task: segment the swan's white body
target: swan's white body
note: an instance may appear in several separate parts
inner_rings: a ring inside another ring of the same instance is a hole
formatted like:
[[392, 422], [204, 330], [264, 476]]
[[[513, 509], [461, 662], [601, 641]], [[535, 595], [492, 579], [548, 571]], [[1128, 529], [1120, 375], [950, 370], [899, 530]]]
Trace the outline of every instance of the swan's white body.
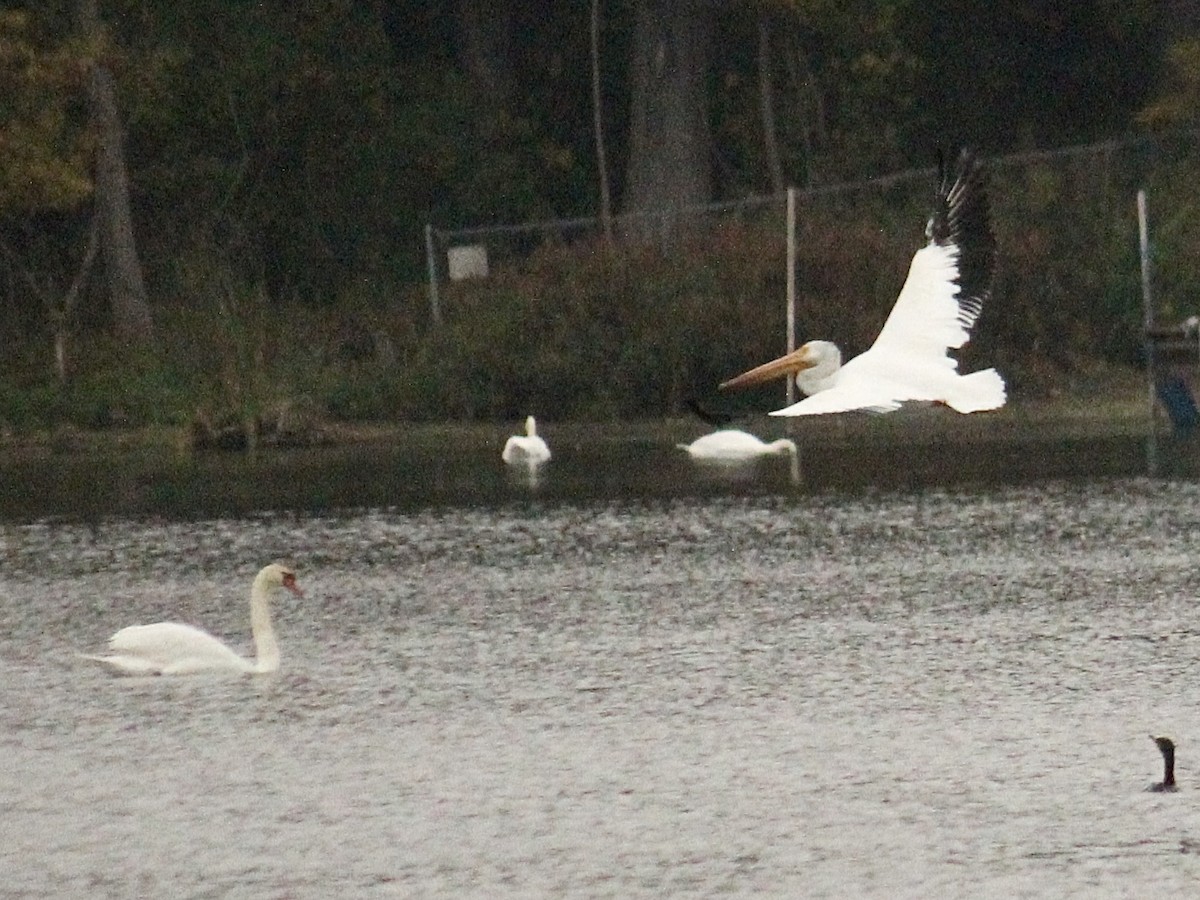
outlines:
[[689, 444], [677, 444], [679, 448], [685, 450], [693, 459], [701, 460], [737, 462], [751, 460], [770, 455], [796, 454], [797, 450], [796, 445], [791, 440], [781, 439], [768, 443], [749, 433], [734, 429], [724, 429], [703, 436]]
[[877, 339], [869, 349], [842, 366], [840, 350], [828, 341], [811, 341], [790, 354], [755, 368], [721, 385], [722, 389], [742, 387], [792, 373], [807, 398], [772, 414], [783, 416], [817, 415], [855, 410], [889, 413], [909, 401], [940, 402], [963, 414], [999, 408], [1006, 402], [1005, 384], [994, 368], [961, 376], [949, 350], [963, 347], [989, 293], [994, 267], [994, 241], [981, 168], [964, 150], [953, 185], [942, 179], [936, 207], [927, 228], [931, 242], [914, 254], [908, 277]]
[[534, 416], [528, 416], [525, 423], [525, 435], [515, 435], [508, 438], [502, 452], [502, 460], [508, 465], [526, 465], [535, 466], [550, 460], [551, 454], [547, 444], [536, 432], [536, 422]]
[[182, 675], [212, 672], [245, 673], [267, 673], [277, 671], [280, 665], [279, 646], [271, 623], [269, 607], [270, 594], [279, 587], [303, 596], [292, 571], [277, 563], [263, 567], [253, 582], [250, 601], [252, 632], [256, 650], [255, 659], [245, 659], [209, 633], [189, 625], [169, 622], [126, 627], [109, 638], [109, 655], [87, 657], [105, 664], [120, 674], [139, 675]]

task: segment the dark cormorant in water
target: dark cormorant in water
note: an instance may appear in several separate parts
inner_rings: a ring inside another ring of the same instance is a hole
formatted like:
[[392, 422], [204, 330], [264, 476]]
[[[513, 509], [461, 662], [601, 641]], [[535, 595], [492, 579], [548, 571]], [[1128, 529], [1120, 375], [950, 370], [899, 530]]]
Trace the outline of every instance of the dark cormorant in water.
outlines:
[[1152, 737], [1162, 754], [1164, 762], [1164, 780], [1160, 783], [1153, 783], [1147, 790], [1154, 792], [1174, 792], [1178, 790], [1174, 775], [1174, 764], [1175, 746], [1172, 740], [1166, 737]]

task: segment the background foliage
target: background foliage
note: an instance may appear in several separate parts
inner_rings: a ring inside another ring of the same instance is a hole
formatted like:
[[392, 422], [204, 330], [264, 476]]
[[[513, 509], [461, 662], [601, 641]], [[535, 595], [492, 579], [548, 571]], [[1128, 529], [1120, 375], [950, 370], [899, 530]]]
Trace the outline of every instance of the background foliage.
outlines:
[[[73, 30], [76, 0], [0, 6], [0, 145], [7, 161], [0, 183], [0, 421], [21, 428], [68, 420], [90, 425], [189, 422], [199, 414], [248, 416], [284, 406], [341, 418], [603, 417], [669, 413], [695, 391], [779, 350], [784, 247], [778, 209], [686, 227], [672, 242], [551, 240], [478, 281], [452, 287], [442, 328], [430, 322], [424, 294], [424, 228], [594, 215], [598, 207], [589, 64], [589, 4], [486, 0], [266, 0], [262, 2], [103, 0], [104, 41], [81, 42]], [[1051, 390], [1090, 362], [1134, 360], [1139, 322], [1132, 190], [1152, 186], [1166, 314], [1189, 314], [1196, 291], [1188, 262], [1200, 248], [1194, 143], [1200, 64], [1193, 32], [1197, 4], [1147, 0], [1085, 2], [954, 0], [741, 0], [707, 6], [715, 32], [707, 72], [713, 199], [735, 200], [772, 192], [771, 137], [785, 182], [812, 189], [930, 163], [934, 149], [969, 143], [989, 157], [1154, 133], [1177, 137], [1063, 158], [1028, 158], [994, 167], [1003, 260], [995, 307], [986, 314], [965, 361], [997, 361], [1021, 391]], [[918, 240], [932, 177], [923, 172], [901, 186], [813, 202], [802, 209], [800, 336], [828, 336], [855, 353], [872, 340]], [[72, 315], [69, 378], [55, 377], [50, 312], [26, 280], [65, 287], [82, 255], [90, 206], [90, 143], [81, 73], [101, 55], [117, 75], [139, 244], [161, 342], [132, 354], [114, 346], [97, 277]], [[630, 56], [640, 1], [672, 10], [672, 0], [616, 0], [600, 3], [603, 118], [618, 209], [629, 163]], [[763, 83], [774, 101], [774, 133], [764, 132]]]

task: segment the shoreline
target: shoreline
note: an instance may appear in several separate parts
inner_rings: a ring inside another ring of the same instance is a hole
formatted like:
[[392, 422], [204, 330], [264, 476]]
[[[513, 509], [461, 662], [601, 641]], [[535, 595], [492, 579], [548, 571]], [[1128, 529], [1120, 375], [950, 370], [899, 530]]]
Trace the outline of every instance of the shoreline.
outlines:
[[15, 522], [54, 518], [97, 520], [112, 516], [212, 517], [287, 511], [322, 512], [361, 508], [420, 509], [538, 503], [586, 503], [738, 495], [797, 496], [1027, 484], [1044, 480], [1144, 476], [1191, 479], [1200, 476], [1200, 457], [1190, 443], [1173, 438], [1165, 415], [1158, 414], [1152, 442], [1147, 398], [1126, 395], [1088, 403], [1076, 397], [1014, 403], [996, 412], [960, 415], [942, 407], [916, 407], [886, 415], [851, 414], [794, 419], [757, 416], [733, 424], [767, 438], [791, 435], [801, 450], [790, 467], [773, 459], [734, 469], [696, 464], [676, 447], [714, 429], [691, 416], [606, 423], [546, 422], [541, 429], [554, 453], [543, 473], [516, 471], [500, 462], [501, 447], [519, 423], [365, 423], [332, 426], [321, 442], [307, 447], [262, 447], [250, 452], [196, 451], [186, 445], [184, 428], [153, 428], [90, 432], [70, 430], [0, 439], [0, 473], [8, 485], [0, 509], [0, 521]]
[[[803, 447], [873, 444], [985, 443], [999, 439], [1048, 440], [1150, 435], [1151, 415], [1146, 394], [1127, 390], [1117, 395], [1017, 400], [996, 411], [961, 415], [941, 407], [910, 406], [896, 412], [880, 415], [849, 413], [830, 416], [787, 418], [751, 414], [737, 418], [726, 427], [752, 431], [765, 439], [790, 437]], [[503, 440], [520, 429], [518, 422], [332, 422], [319, 422], [287, 442], [264, 441], [254, 452], [263, 454], [332, 448], [408, 443], [443, 447], [450, 438], [458, 445], [477, 447]], [[88, 429], [66, 424], [57, 428], [0, 435], [0, 459], [82, 454], [147, 453], [234, 455], [247, 452], [191, 446], [188, 426]], [[547, 437], [570, 445], [579, 441], [687, 441], [717, 429], [690, 415], [604, 422], [539, 420], [539, 427]], [[1152, 417], [1156, 435], [1171, 437], [1170, 423], [1158, 409]]]

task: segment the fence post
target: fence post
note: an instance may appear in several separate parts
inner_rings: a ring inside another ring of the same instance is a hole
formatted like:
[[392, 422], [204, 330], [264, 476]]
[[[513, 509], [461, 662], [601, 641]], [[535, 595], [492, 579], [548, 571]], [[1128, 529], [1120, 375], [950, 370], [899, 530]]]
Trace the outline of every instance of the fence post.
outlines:
[[1148, 477], [1156, 477], [1158, 468], [1157, 445], [1155, 431], [1156, 393], [1157, 385], [1156, 356], [1152, 332], [1154, 317], [1151, 288], [1151, 268], [1148, 223], [1148, 206], [1145, 189], [1139, 189], [1137, 196], [1137, 206], [1139, 229], [1139, 244], [1141, 263], [1141, 276], [1143, 299], [1143, 337], [1148, 379], [1148, 413], [1149, 423], [1146, 445], [1146, 462]]
[[438, 274], [434, 233], [434, 228], [430, 222], [425, 225], [425, 236], [427, 263], [429, 282], [429, 295], [431, 319], [435, 326], [440, 326], [441, 321]]
[[[795, 280], [796, 254], [795, 240], [796, 222], [796, 202], [797, 192], [794, 187], [788, 186], [786, 196], [786, 302], [786, 352], [789, 354], [795, 350], [796, 287]], [[786, 402], [789, 407], [795, 402], [795, 379], [789, 376], [786, 380]]]

